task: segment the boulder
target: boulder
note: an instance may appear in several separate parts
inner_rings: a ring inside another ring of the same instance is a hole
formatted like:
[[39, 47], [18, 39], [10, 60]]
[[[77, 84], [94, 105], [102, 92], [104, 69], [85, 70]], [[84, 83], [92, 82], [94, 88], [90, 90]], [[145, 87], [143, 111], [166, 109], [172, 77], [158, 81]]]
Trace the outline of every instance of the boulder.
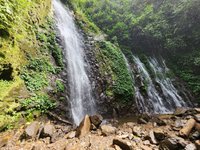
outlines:
[[146, 139], [148, 140], [153, 144], [158, 144], [158, 143], [155, 137], [153, 130], [152, 129], [149, 133], [149, 134]]
[[115, 145], [113, 146], [115, 150], [123, 150], [117, 145]]
[[55, 127], [53, 127], [55, 126], [49, 123], [46, 123], [44, 126], [44, 127], [41, 134], [42, 137], [52, 137], [53, 135], [56, 131]]
[[143, 136], [142, 135], [142, 130], [140, 126], [136, 126], [132, 128], [132, 130], [133, 134], [139, 137]]
[[137, 121], [138, 124], [147, 124], [148, 122], [142, 118], [139, 118]]
[[93, 124], [91, 124], [91, 130], [96, 131], [97, 129], [97, 127]]
[[191, 118], [191, 119], [188, 120], [185, 126], [181, 129], [179, 133], [180, 135], [180, 136], [184, 137], [188, 137], [190, 133], [194, 126], [195, 126], [196, 122], [195, 120]]
[[80, 137], [79, 138], [83, 137], [90, 132], [91, 122], [90, 123], [90, 118], [87, 114], [84, 119], [82, 121], [77, 129], [76, 133], [76, 137]]
[[2, 137], [0, 137], [0, 150], [1, 148], [1, 147], [5, 146], [10, 139], [12, 137], [10, 135], [6, 135]]
[[92, 115], [94, 116], [90, 116], [90, 120], [92, 124], [93, 124], [98, 128], [102, 122], [103, 121], [103, 117], [100, 115]]
[[113, 145], [117, 145], [123, 150], [133, 150], [133, 149], [130, 142], [125, 140], [119, 139], [113, 139]]
[[186, 147], [189, 143], [190, 145], [190, 142], [180, 137], [173, 137], [177, 140], [179, 147], [184, 147], [182, 148]]
[[197, 150], [200, 150], [200, 140], [196, 140], [195, 143]]
[[196, 123], [195, 126], [195, 130], [199, 131], [200, 133], [200, 123]]
[[190, 142], [180, 137], [174, 137], [172, 138], [173, 137], [166, 139], [161, 142], [160, 141], [159, 147], [160, 149], [164, 148], [163, 149], [165, 148], [165, 150], [175, 150], [184, 149], [189, 143], [190, 145]]
[[40, 128], [40, 123], [37, 121], [32, 122], [30, 125], [27, 126], [24, 132], [25, 138], [36, 138], [37, 135]]
[[196, 114], [195, 116], [194, 114], [194, 119], [198, 122], [200, 122], [200, 114]]
[[68, 133], [65, 137], [65, 138], [70, 139], [71, 139], [75, 138], [76, 134], [76, 131], [72, 131]]
[[145, 145], [150, 145], [150, 141], [148, 140], [146, 140], [142, 143]]
[[186, 108], [179, 107], [175, 110], [174, 115], [177, 116], [181, 116], [185, 115], [188, 109]]
[[165, 139], [167, 137], [163, 130], [159, 129], [154, 129], [154, 134], [155, 138], [157, 141], [161, 141]]
[[176, 119], [173, 125], [172, 125], [174, 130], [178, 131], [184, 126], [185, 120], [180, 119]]
[[153, 149], [148, 146], [142, 145], [140, 146], [142, 149], [143, 150], [151, 150]]
[[165, 121], [164, 121], [159, 118], [155, 116], [150, 120], [150, 121], [157, 124], [159, 126], [166, 126], [166, 125]]
[[182, 145], [180, 148], [180, 146], [177, 139], [175, 138], [170, 138], [163, 140], [159, 145], [159, 149], [170, 150], [177, 150], [182, 149]]
[[137, 123], [132, 122], [128, 122], [125, 124], [129, 127], [133, 128], [136, 124]]
[[145, 114], [141, 115], [137, 120], [137, 123], [140, 124], [147, 124], [151, 118], [150, 117], [149, 115]]
[[190, 133], [189, 139], [193, 141], [196, 140], [200, 139], [200, 135], [199, 131], [197, 131], [193, 132], [191, 135]]
[[194, 110], [198, 113], [200, 113], [200, 108], [194, 108]]
[[188, 144], [185, 148], [185, 150], [197, 150], [196, 146], [194, 145], [196, 144], [190, 143], [192, 144]]
[[102, 134], [107, 136], [113, 134], [115, 134], [117, 130], [116, 128], [110, 125], [103, 125], [99, 128], [101, 128]]

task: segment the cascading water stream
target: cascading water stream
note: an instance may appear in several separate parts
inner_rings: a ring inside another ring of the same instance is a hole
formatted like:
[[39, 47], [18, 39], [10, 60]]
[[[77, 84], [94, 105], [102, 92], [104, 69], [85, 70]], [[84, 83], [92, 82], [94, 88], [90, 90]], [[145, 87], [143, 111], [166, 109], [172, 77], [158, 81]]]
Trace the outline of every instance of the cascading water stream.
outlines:
[[130, 75], [132, 79], [134, 89], [135, 93], [136, 104], [140, 111], [141, 109], [141, 112], [148, 112], [148, 111], [145, 106], [145, 100], [143, 96], [140, 92], [139, 88], [136, 86], [135, 85], [134, 79], [134, 75], [131, 67], [125, 55], [123, 54], [124, 59]]
[[86, 114], [90, 114], [90, 115], [95, 113], [95, 103], [92, 95], [92, 91], [90, 82], [88, 76], [86, 72], [86, 67], [89, 65], [85, 62], [84, 57], [85, 59], [82, 37], [79, 33], [77, 28], [76, 27], [73, 16], [70, 11], [66, 8], [64, 6], [60, 1], [61, 0], [53, 0], [53, 4], [55, 16], [57, 27], [59, 31], [60, 36], [63, 42], [64, 50], [64, 56], [67, 61], [68, 78], [70, 90], [70, 102], [72, 118], [73, 118], [75, 124], [78, 125], [82, 119], [83, 119]]
[[174, 109], [178, 107], [187, 107], [187, 105], [183, 100], [181, 96], [179, 95], [177, 90], [174, 86], [170, 78], [168, 78], [166, 74], [169, 70], [166, 65], [163, 59], [162, 58], [160, 63], [154, 58], [149, 58], [147, 61], [150, 67], [149, 69], [153, 72], [153, 78], [150, 74], [145, 65], [146, 64], [143, 64], [139, 58], [140, 57], [133, 56], [134, 61], [136, 66], [136, 69], [139, 75], [140, 81], [140, 86], [141, 86], [146, 89], [146, 96], [143, 92], [142, 94], [139, 86], [135, 85], [136, 96], [135, 94], [136, 100], [136, 102], [140, 111], [142, 112], [149, 113], [161, 113], [159, 114], [169, 113], [173, 112]]
[[147, 87], [147, 89], [146, 89], [148, 97], [147, 99], [148, 99], [143, 107], [145, 107], [144, 110], [148, 112], [161, 113], [167, 113], [168, 111], [165, 106], [163, 102], [162, 97], [160, 96], [158, 91], [156, 90], [155, 85], [154, 85], [150, 75], [147, 70], [145, 66], [140, 60], [139, 58], [134, 56], [134, 60], [137, 66], [137, 68], [141, 76], [141, 79], [145, 87], [146, 85]]
[[162, 68], [161, 66], [155, 58], [150, 58], [149, 63], [152, 70], [153, 70], [156, 82], [159, 83], [160, 86], [164, 95], [168, 100], [169, 101], [167, 101], [170, 108], [173, 108], [174, 106], [179, 107], [186, 106], [186, 104], [183, 100], [181, 96], [179, 95], [177, 90], [174, 86], [170, 78], [165, 75], [169, 70], [166, 65], [163, 59], [161, 59], [161, 62], [163, 66]]

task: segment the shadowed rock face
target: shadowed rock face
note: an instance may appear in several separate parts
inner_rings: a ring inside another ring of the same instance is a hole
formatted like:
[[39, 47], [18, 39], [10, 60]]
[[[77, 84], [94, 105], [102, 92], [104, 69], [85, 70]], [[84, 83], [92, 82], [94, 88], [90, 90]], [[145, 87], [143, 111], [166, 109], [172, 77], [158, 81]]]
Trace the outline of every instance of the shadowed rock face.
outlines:
[[0, 80], [2, 80], [11, 81], [13, 78], [12, 74], [13, 72], [13, 68], [11, 64], [4, 64], [2, 67], [2, 71], [0, 68]]

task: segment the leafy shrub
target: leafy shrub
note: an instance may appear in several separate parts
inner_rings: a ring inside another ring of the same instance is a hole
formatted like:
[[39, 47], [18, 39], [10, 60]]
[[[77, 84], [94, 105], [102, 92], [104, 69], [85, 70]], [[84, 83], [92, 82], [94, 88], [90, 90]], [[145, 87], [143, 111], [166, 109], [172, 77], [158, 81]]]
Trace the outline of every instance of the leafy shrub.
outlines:
[[23, 73], [22, 73], [21, 77], [24, 81], [25, 85], [26, 85], [28, 90], [33, 92], [34, 91], [38, 91], [42, 89], [43, 87], [48, 85], [48, 82], [45, 74], [44, 73], [30, 72], [25, 72]]
[[35, 96], [34, 96], [30, 98], [24, 99], [26, 100], [21, 101], [21, 105], [23, 109], [24, 107], [24, 109], [29, 111], [30, 112], [37, 111], [35, 110], [42, 112], [42, 113], [46, 113], [48, 110], [53, 109], [56, 105], [56, 103], [52, 101], [49, 97], [50, 96], [44, 95], [37, 95]]
[[41, 51], [48, 52], [48, 53], [50, 52], [55, 60], [57, 66], [61, 67], [62, 68], [64, 67], [63, 60], [63, 55], [62, 50], [59, 45], [57, 41], [56, 40], [56, 35], [54, 27], [54, 21], [52, 19], [48, 18], [47, 20], [48, 20], [47, 24], [45, 26], [41, 26], [41, 28], [43, 28], [48, 31], [46, 32], [36, 32], [36, 36], [38, 41], [40, 41], [41, 45]]
[[114, 95], [115, 99], [122, 103], [126, 103], [132, 101], [133, 96], [134, 94], [134, 90], [132, 84], [132, 80], [128, 70], [122, 53], [119, 48], [113, 45], [112, 43], [103, 41], [99, 43], [102, 53], [106, 59], [107, 62], [111, 68], [112, 72], [111, 71], [112, 80], [114, 80], [114, 83], [112, 88], [113, 94], [111, 93], [110, 88], [107, 92], [107, 94], [112, 95]]
[[56, 85], [58, 93], [59, 92], [64, 92], [65, 91], [65, 87], [63, 83], [59, 80], [56, 80]]
[[29, 69], [39, 72], [43, 72], [41, 71], [47, 72], [56, 73], [56, 69], [54, 67], [50, 62], [49, 60], [42, 58], [37, 58], [29, 61], [31, 62], [26, 66], [28, 70]]

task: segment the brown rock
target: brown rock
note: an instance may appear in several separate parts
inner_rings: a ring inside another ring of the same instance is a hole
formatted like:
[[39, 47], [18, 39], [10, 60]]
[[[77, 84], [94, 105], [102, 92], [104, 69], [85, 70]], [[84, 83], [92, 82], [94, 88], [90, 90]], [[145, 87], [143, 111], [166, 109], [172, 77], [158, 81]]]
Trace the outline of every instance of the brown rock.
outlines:
[[183, 147], [183, 148], [187, 146], [189, 143], [190, 142], [184, 139], [185, 138], [177, 137], [178, 136], [174, 137], [174, 140], [175, 138], [178, 143], [179, 147]]
[[194, 108], [194, 110], [198, 113], [200, 113], [200, 108]]
[[117, 129], [114, 127], [110, 125], [102, 125], [101, 128], [102, 134], [108, 136], [108, 135], [115, 134]]
[[55, 134], [56, 129], [55, 128], [52, 124], [48, 123], [47, 122], [44, 126], [44, 127], [42, 131], [42, 136], [45, 137], [49, 137], [53, 136], [54, 132]]
[[166, 137], [166, 136], [163, 130], [159, 129], [154, 129], [154, 134], [157, 141], [161, 141], [165, 139]]
[[179, 131], [180, 136], [184, 137], [188, 137], [190, 133], [194, 126], [195, 126], [196, 122], [194, 119], [189, 119], [186, 124], [180, 131], [180, 133]]
[[126, 124], [127, 126], [132, 128], [133, 127], [137, 124], [133, 122], [127, 122]]
[[197, 150], [196, 146], [194, 145], [196, 144], [190, 143], [192, 144], [188, 144], [185, 148], [185, 150]]
[[145, 114], [144, 114], [140, 116], [137, 121], [139, 124], [147, 124], [151, 118], [150, 117], [149, 115]]
[[198, 122], [200, 122], [200, 114], [195, 114], [197, 115], [194, 115], [195, 120]]
[[[61, 139], [59, 140], [58, 140], [55, 142], [51, 144], [49, 144], [47, 150], [75, 150], [75, 149], [68, 149], [67, 147], [69, 144], [67, 140], [65, 139]], [[79, 150], [77, 148], [76, 150]], [[43, 150], [42, 148], [41, 150]], [[46, 150], [45, 148], [44, 150]]]
[[27, 127], [25, 130], [25, 137], [28, 138], [36, 138], [36, 136], [40, 128], [40, 123], [36, 121], [33, 122], [28, 126]]
[[199, 131], [200, 133], [200, 123], [196, 123], [195, 126], [195, 130]]
[[76, 136], [77, 137], [82, 137], [89, 133], [90, 131], [91, 124], [90, 119], [88, 115], [86, 115], [84, 119], [82, 121], [77, 129]]
[[159, 126], [165, 126], [166, 125], [165, 121], [164, 121], [159, 118], [155, 116], [151, 119], [151, 122], [155, 123]]
[[65, 137], [65, 138], [70, 139], [75, 138], [76, 134], [76, 131], [72, 131], [68, 133]]
[[142, 130], [140, 126], [137, 126], [133, 127], [132, 131], [134, 135], [138, 136], [139, 137], [143, 136], [142, 135]]
[[152, 129], [149, 133], [149, 135], [147, 139], [150, 140], [151, 143], [154, 144], [158, 144], [158, 143], [155, 137], [153, 130]]
[[185, 122], [185, 120], [180, 119], [176, 119], [173, 125], [172, 125], [174, 130], [178, 131], [184, 126]]
[[113, 146], [115, 150], [123, 150], [117, 145], [115, 145]]
[[198, 131], [194, 131], [196, 132], [192, 132], [189, 136], [189, 138], [192, 142], [193, 141], [200, 139], [200, 132]]
[[195, 143], [197, 150], [200, 150], [200, 140], [196, 140], [198, 141], [195, 141]]
[[178, 150], [183, 148], [181, 147], [179, 147], [178, 140], [175, 138], [171, 138], [167, 139], [161, 142], [159, 146], [159, 149], [170, 150]]
[[142, 149], [143, 150], [151, 150], [153, 149], [148, 146], [142, 145], [140, 146]]
[[92, 115], [94, 116], [90, 116], [90, 120], [92, 124], [93, 124], [98, 128], [102, 122], [103, 121], [103, 117], [100, 115]]
[[186, 114], [184, 113], [186, 113], [188, 109], [180, 107], [179, 107], [175, 110], [174, 115], [178, 116], [182, 116]]
[[6, 135], [2, 137], [0, 137], [0, 148], [6, 145], [9, 140], [11, 137], [10, 135]]
[[133, 150], [133, 149], [130, 142], [126, 141], [127, 140], [117, 139], [113, 139], [113, 145], [117, 145], [123, 150]]

